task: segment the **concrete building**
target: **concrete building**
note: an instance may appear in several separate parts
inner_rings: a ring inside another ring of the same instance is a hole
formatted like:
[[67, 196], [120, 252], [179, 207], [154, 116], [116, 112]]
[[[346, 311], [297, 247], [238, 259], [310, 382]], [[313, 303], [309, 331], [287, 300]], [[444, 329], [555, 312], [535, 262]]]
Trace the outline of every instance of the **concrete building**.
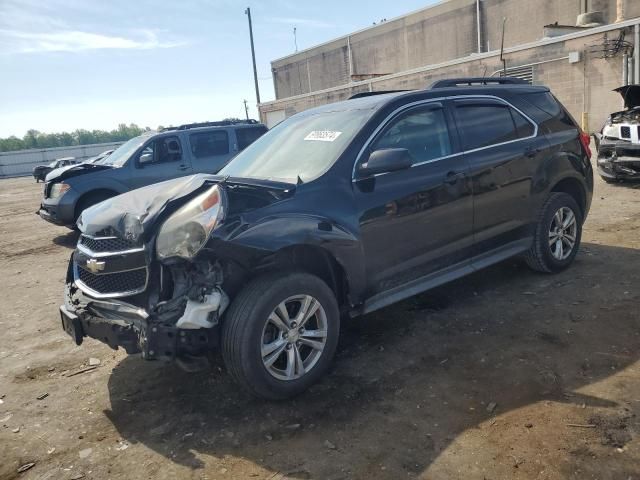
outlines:
[[448, 0], [273, 61], [272, 70], [276, 100], [259, 104], [261, 119], [270, 126], [295, 113], [322, 104], [343, 100], [358, 92], [379, 90], [422, 89], [441, 78], [502, 75], [500, 52], [504, 25], [504, 56], [508, 74], [524, 78], [535, 84], [546, 84], [589, 131], [598, 130], [609, 113], [621, 108], [621, 99], [612, 89], [626, 83], [640, 83], [640, 0]]

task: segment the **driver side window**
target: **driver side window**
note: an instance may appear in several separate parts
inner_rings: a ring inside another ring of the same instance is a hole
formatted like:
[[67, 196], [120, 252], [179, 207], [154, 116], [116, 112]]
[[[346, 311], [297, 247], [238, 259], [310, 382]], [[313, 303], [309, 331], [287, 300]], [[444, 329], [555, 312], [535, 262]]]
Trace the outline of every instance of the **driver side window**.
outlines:
[[178, 137], [171, 136], [158, 139], [148, 144], [140, 153], [138, 157], [138, 164], [142, 166], [154, 164], [158, 164], [178, 161], [182, 159], [182, 149]]
[[443, 108], [431, 106], [429, 107], [418, 107], [400, 115], [387, 126], [381, 135], [373, 144], [369, 151], [400, 148], [408, 150], [414, 164], [428, 161], [450, 155], [452, 150], [447, 123]]

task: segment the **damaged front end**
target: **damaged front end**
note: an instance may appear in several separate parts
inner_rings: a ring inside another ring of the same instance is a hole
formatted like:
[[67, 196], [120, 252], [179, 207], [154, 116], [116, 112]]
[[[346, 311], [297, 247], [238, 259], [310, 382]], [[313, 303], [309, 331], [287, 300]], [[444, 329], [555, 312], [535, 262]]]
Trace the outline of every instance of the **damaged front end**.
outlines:
[[79, 345], [86, 336], [99, 340], [115, 349], [122, 347], [130, 354], [141, 353], [143, 358], [175, 361], [187, 370], [198, 370], [206, 364], [207, 354], [218, 347], [221, 318], [238, 286], [244, 279], [255, 250], [232, 244], [231, 238], [246, 227], [241, 215], [291, 195], [293, 185], [274, 182], [249, 182], [210, 175], [195, 175], [149, 186], [120, 195], [85, 210], [78, 221], [80, 237], [68, 267], [64, 303], [60, 308], [63, 327]]
[[125, 194], [86, 210], [79, 221], [80, 235], [77, 247], [70, 260], [66, 282], [64, 303], [60, 308], [63, 327], [79, 345], [86, 336], [100, 340], [115, 349], [122, 347], [129, 353], [141, 353], [145, 359], [176, 360], [183, 363], [202, 356], [218, 345], [218, 322], [230, 300], [222, 288], [224, 270], [217, 260], [204, 257], [195, 261], [195, 256], [206, 242], [211, 232], [222, 218], [226, 203], [225, 196], [212, 177], [196, 176], [178, 181], [166, 182]]
[[614, 181], [620, 179], [640, 179], [640, 85], [628, 85], [615, 90], [624, 98], [626, 110], [611, 114], [605, 123], [600, 133], [595, 135], [596, 146], [598, 152], [597, 165], [600, 175], [606, 180]]
[[[64, 303], [60, 308], [63, 327], [80, 346], [85, 336], [102, 341], [114, 349], [122, 346], [128, 354], [141, 353], [144, 359], [179, 360], [184, 362], [206, 354], [218, 346], [218, 328], [220, 317], [230, 301], [222, 288], [222, 270], [219, 265], [201, 262], [195, 264], [169, 267], [154, 265], [151, 271], [162, 272], [159, 285], [150, 281], [149, 291], [123, 298], [117, 284], [125, 285], [129, 280], [125, 278], [127, 271], [105, 273], [113, 276], [106, 280], [99, 279], [91, 283], [92, 289], [86, 282], [88, 276], [81, 265], [84, 260], [84, 253], [73, 252], [65, 288]], [[154, 304], [153, 298], [163, 298], [162, 292], [171, 289], [171, 296]], [[181, 278], [180, 282], [174, 284], [173, 278]], [[107, 291], [110, 286], [113, 291]]]

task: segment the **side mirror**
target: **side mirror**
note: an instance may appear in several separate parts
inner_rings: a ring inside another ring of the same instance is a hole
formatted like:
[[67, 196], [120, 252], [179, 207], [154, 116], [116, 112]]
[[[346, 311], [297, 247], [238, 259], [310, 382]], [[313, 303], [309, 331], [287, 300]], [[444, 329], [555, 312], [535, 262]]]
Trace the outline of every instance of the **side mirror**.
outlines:
[[146, 153], [139, 156], [139, 164], [142, 165], [149, 163], [151, 163], [153, 160], [153, 154], [151, 153]]
[[371, 175], [396, 171], [410, 168], [413, 163], [412, 158], [408, 150], [403, 148], [390, 148], [377, 150], [371, 153], [366, 163], [361, 164], [359, 171], [362, 175]]

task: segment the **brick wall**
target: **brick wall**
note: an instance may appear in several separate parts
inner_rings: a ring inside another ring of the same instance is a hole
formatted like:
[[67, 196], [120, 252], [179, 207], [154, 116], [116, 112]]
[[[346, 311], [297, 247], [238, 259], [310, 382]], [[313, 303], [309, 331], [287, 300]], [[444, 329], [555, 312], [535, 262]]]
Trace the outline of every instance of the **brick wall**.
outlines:
[[[623, 106], [619, 95], [611, 91], [621, 85], [622, 69], [622, 55], [607, 59], [600, 59], [585, 51], [585, 46], [602, 41], [605, 34], [600, 33], [579, 38], [535, 47], [506, 54], [509, 67], [533, 64], [534, 83], [547, 85], [580, 123], [583, 110], [588, 113], [589, 125], [591, 132], [599, 129], [609, 113], [618, 110]], [[490, 75], [501, 68], [499, 55], [485, 55], [483, 59], [470, 57], [459, 61], [454, 65], [434, 67], [430, 70], [400, 75], [390, 78], [375, 79], [321, 93], [283, 100], [261, 105], [261, 112], [284, 109], [287, 116], [312, 107], [346, 99], [353, 94], [360, 91], [377, 90], [420, 89], [425, 88], [438, 79], [446, 78]], [[566, 58], [569, 53], [576, 51], [581, 52], [581, 61], [572, 65]], [[608, 32], [610, 38], [618, 35], [618, 30]], [[630, 31], [626, 39], [633, 38]]]

